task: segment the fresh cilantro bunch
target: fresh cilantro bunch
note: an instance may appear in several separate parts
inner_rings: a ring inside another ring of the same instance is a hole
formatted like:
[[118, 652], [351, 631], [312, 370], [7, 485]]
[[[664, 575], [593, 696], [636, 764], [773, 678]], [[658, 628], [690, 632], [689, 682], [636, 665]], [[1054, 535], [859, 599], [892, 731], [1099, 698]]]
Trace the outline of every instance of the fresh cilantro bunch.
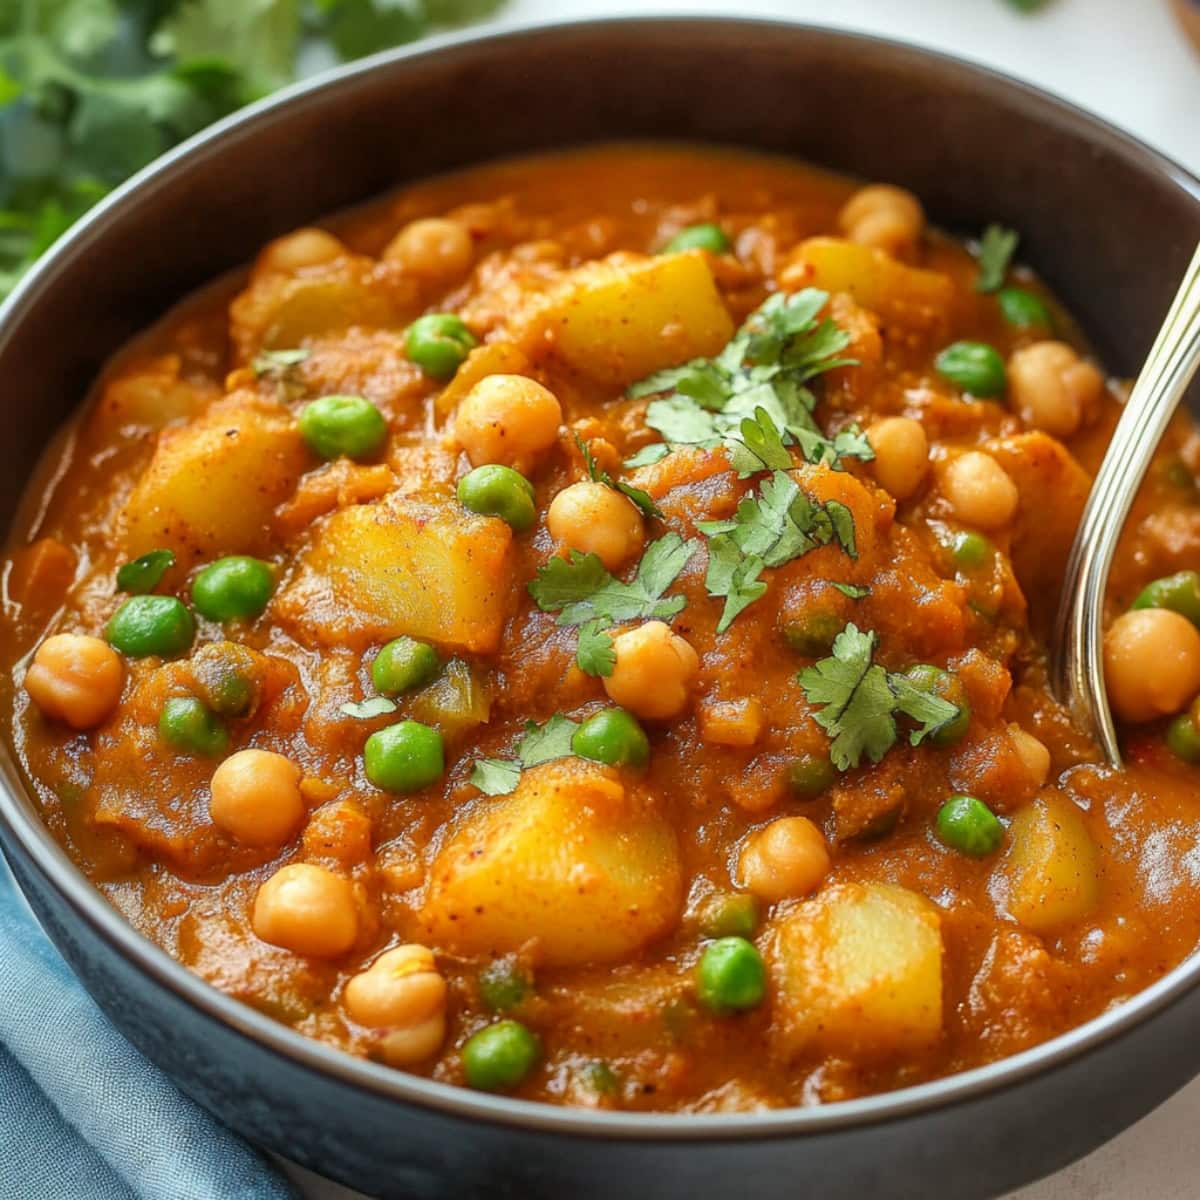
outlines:
[[909, 742], [915, 746], [959, 716], [959, 707], [939, 696], [919, 689], [905, 675], [888, 672], [873, 660], [878, 641], [875, 631], [862, 631], [851, 622], [835, 637], [831, 655], [799, 673], [798, 679], [810, 704], [822, 710], [814, 714], [817, 722], [832, 738], [830, 757], [840, 772], [859, 766], [864, 756], [877, 764], [898, 739], [896, 716], [901, 713], [919, 725], [909, 733]]
[[857, 558], [853, 515], [847, 506], [833, 499], [820, 504], [805, 494], [786, 470], [773, 470], [755, 495], [743, 497], [733, 519], [699, 523], [698, 528], [708, 536], [709, 562], [705, 583], [710, 596], [725, 598], [725, 605], [716, 632], [723, 632], [741, 611], [763, 595], [767, 585], [757, 577], [764, 568], [776, 568], [821, 546], [836, 542], [851, 559]]
[[475, 762], [469, 781], [484, 794], [492, 796], [508, 794], [516, 789], [522, 770], [556, 759], [573, 756], [572, 740], [580, 724], [559, 713], [555, 713], [542, 727], [531, 721], [526, 723], [524, 736], [515, 747], [516, 759], [482, 759]]
[[643, 620], [670, 620], [687, 605], [683, 595], [664, 595], [699, 547], [698, 542], [686, 541], [672, 531], [646, 547], [633, 579], [626, 583], [610, 574], [596, 554], [571, 551], [569, 558], [554, 557], [541, 567], [527, 588], [542, 611], [557, 612], [559, 625], [580, 627], [577, 661], [580, 668], [591, 675], [610, 676], [616, 661], [608, 629], [615, 624]]
[[242, 105], [296, 79], [300, 62], [321, 66], [367, 54], [421, 36], [432, 27], [482, 18], [499, 8], [503, 0], [0, 0], [0, 299], [47, 247], [111, 188], [181, 140]]
[[[829, 298], [827, 292], [809, 287], [789, 296], [775, 292], [750, 316], [721, 353], [715, 359], [700, 359], [652, 374], [629, 389], [630, 397], [656, 396], [646, 408], [646, 424], [661, 434], [665, 441], [647, 446], [625, 462], [630, 467], [647, 465], [661, 459], [674, 448], [687, 445], [708, 448], [729, 444], [735, 468], [743, 478], [770, 466], [785, 466], [777, 453], [772, 460], [762, 454], [796, 444], [808, 461], [838, 467], [844, 457], [869, 461], [874, 455], [864, 434], [854, 426], [830, 439], [823, 433], [812, 416], [817, 402], [806, 382], [835, 367], [854, 364], [857, 360], [839, 356], [850, 342], [850, 335], [829, 318], [818, 319]], [[759, 412], [765, 413], [778, 436], [778, 444], [768, 436]]]

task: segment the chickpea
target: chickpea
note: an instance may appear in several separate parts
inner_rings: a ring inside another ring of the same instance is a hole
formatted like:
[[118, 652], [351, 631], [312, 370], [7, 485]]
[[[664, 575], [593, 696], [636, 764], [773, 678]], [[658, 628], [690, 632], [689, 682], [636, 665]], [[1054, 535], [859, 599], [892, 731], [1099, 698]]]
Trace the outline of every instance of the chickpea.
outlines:
[[1076, 433], [1091, 410], [1096, 406], [1104, 386], [1104, 378], [1097, 367], [1081, 358], [1071, 346], [1059, 341], [1040, 341], [1017, 350], [1010, 357], [1007, 370], [1011, 398], [1018, 414], [1025, 423], [1061, 439]]
[[1014, 723], [1008, 726], [1009, 737], [1032, 782], [1039, 788], [1045, 784], [1050, 770], [1051, 758], [1048, 748], [1037, 738]]
[[748, 836], [739, 855], [739, 872], [742, 884], [759, 897], [770, 902], [807, 895], [817, 887], [830, 869], [831, 861], [824, 835], [815, 823], [805, 816], [779, 818]]
[[263, 270], [287, 273], [293, 273], [308, 267], [325, 264], [349, 253], [341, 241], [332, 234], [317, 228], [302, 228], [269, 244], [261, 254], [258, 265]]
[[636, 506], [623, 495], [604, 484], [588, 480], [572, 484], [557, 494], [549, 507], [547, 521], [549, 531], [562, 548], [596, 554], [608, 570], [613, 571], [640, 553], [644, 540], [644, 521]]
[[924, 428], [918, 420], [901, 417], [889, 417], [875, 422], [866, 433], [875, 455], [874, 464], [875, 477], [881, 486], [898, 500], [908, 499], [917, 491], [924, 479], [928, 468], [928, 441]]
[[919, 201], [912, 193], [898, 187], [877, 184], [866, 186], [855, 193], [839, 213], [838, 226], [850, 240], [886, 251], [894, 255], [901, 255], [914, 249], [921, 238], [925, 223], [925, 217]]
[[218, 766], [211, 779], [209, 812], [213, 823], [241, 843], [252, 846], [277, 847], [289, 840], [299, 826], [306, 809], [299, 787], [302, 774], [299, 767], [283, 755], [258, 749], [244, 749], [232, 755]]
[[995, 530], [1007, 524], [1016, 512], [1019, 499], [1018, 489], [1012, 479], [994, 458], [982, 451], [969, 451], [954, 459], [944, 468], [941, 478], [942, 491], [958, 518], [966, 524], [985, 530]]
[[117, 707], [123, 687], [124, 669], [120, 656], [102, 639], [86, 635], [60, 634], [48, 638], [39, 646], [25, 675], [24, 686], [31, 699], [47, 717], [60, 720], [78, 730], [91, 728], [101, 723]]
[[277, 870], [259, 889], [253, 905], [252, 928], [261, 940], [299, 954], [320, 958], [337, 958], [353, 946], [358, 933], [358, 917], [353, 887], [347, 880], [322, 867], [306, 863], [291, 863]]
[[615, 636], [613, 643], [616, 659], [612, 673], [603, 680], [606, 692], [613, 701], [639, 717], [650, 719], [666, 719], [680, 714], [687, 706], [692, 686], [699, 669], [699, 658], [693, 647], [661, 621], [652, 621]]
[[1200, 633], [1188, 619], [1170, 609], [1150, 608], [1125, 612], [1114, 621], [1105, 635], [1104, 646], [1105, 676], [1109, 699], [1118, 716], [1129, 722], [1143, 722], [1180, 711], [1200, 690]]
[[409, 274], [428, 281], [440, 281], [459, 278], [465, 274], [472, 264], [474, 253], [472, 238], [466, 227], [457, 221], [440, 218], [427, 218], [413, 221], [400, 230], [384, 249], [382, 256], [385, 261], [401, 266]]
[[356, 975], [347, 983], [343, 997], [347, 1015], [360, 1025], [388, 1031], [381, 1044], [383, 1058], [392, 1066], [406, 1066], [431, 1057], [441, 1045], [445, 1036], [446, 983], [436, 966], [432, 952], [420, 944], [408, 944], [386, 951], [367, 970]]
[[473, 386], [459, 405], [455, 421], [455, 435], [474, 466], [492, 463], [506, 465], [527, 473], [533, 462], [554, 444], [562, 418], [561, 408], [556, 397], [538, 382], [524, 376], [502, 374], [485, 377]]

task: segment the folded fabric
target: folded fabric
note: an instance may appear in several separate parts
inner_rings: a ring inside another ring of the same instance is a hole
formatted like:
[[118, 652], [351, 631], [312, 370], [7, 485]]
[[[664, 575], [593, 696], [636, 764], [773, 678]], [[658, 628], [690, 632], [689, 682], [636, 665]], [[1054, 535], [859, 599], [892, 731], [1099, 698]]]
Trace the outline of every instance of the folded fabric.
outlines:
[[0, 856], [0, 1104], [0, 1197], [42, 1200], [293, 1200], [297, 1195], [262, 1156], [187, 1097], [123, 1038], [89, 997], [34, 921]]

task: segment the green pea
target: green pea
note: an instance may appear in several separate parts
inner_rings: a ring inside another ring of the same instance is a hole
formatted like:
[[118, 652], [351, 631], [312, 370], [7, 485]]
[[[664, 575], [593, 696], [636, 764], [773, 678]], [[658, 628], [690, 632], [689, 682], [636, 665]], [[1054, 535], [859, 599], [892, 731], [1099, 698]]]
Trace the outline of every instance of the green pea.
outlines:
[[1018, 328], [1053, 328], [1053, 318], [1045, 303], [1035, 294], [1024, 289], [1016, 287], [1003, 287], [995, 293], [1004, 319], [1010, 324]]
[[836, 777], [835, 768], [827, 755], [816, 755], [804, 753], [797, 757], [788, 767], [787, 778], [790, 789], [798, 798], [811, 799], [822, 794], [832, 786]]
[[234, 619], [258, 617], [266, 607], [275, 589], [275, 574], [271, 564], [249, 556], [229, 556], [215, 561], [203, 569], [194, 580], [192, 587], [192, 600], [197, 611], [210, 620], [223, 623]]
[[365, 771], [370, 782], [381, 790], [401, 794], [419, 790], [437, 781], [444, 774], [444, 752], [442, 736], [438, 731], [416, 721], [406, 720], [377, 731], [367, 739], [364, 750]]
[[968, 570], [978, 569], [990, 560], [993, 554], [993, 545], [987, 537], [979, 533], [971, 531], [960, 531], [954, 535], [952, 543], [952, 554], [955, 565]]
[[710, 221], [689, 226], [679, 231], [663, 248], [663, 253], [677, 253], [694, 249], [701, 249], [716, 254], [726, 253], [730, 248], [730, 241], [719, 225]]
[[614, 766], [644, 766], [649, 759], [649, 743], [646, 735], [636, 718], [622, 708], [608, 708], [597, 713], [583, 722], [572, 737], [571, 749], [580, 757]]
[[490, 964], [481, 971], [479, 977], [479, 989], [481, 998], [486, 1007], [495, 1012], [507, 1011], [519, 1005], [532, 992], [532, 982], [512, 959], [500, 959]]
[[384, 695], [395, 695], [425, 686], [436, 677], [441, 667], [437, 652], [428, 644], [406, 636], [402, 636], [385, 644], [378, 653], [372, 663], [371, 672], [372, 681], [377, 691]]
[[845, 623], [833, 610], [817, 608], [799, 617], [786, 620], [782, 626], [783, 637], [790, 648], [807, 657], [819, 657], [825, 655]]
[[747, 938], [753, 934], [758, 924], [759, 912], [757, 899], [746, 892], [714, 896], [706, 907], [701, 920], [700, 928], [705, 936], [716, 938], [735, 936]]
[[1000, 845], [1004, 836], [1004, 827], [991, 810], [979, 799], [966, 795], [954, 795], [939, 809], [936, 819], [936, 832], [941, 841], [949, 847], [969, 856], [979, 858], [992, 854]]
[[757, 949], [745, 937], [732, 936], [719, 939], [709, 945], [698, 963], [695, 974], [698, 1000], [707, 1008], [717, 1013], [750, 1009], [761, 1003], [765, 995], [766, 973], [764, 962]]
[[1181, 614], [1194, 624], [1200, 625], [1200, 574], [1193, 570], [1186, 570], [1153, 581], [1140, 592], [1131, 605], [1131, 609], [1160, 608], [1169, 609]]
[[469, 472], [458, 482], [457, 495], [460, 503], [470, 511], [482, 515], [499, 517], [519, 533], [527, 529], [534, 523], [536, 515], [533, 486], [521, 473], [509, 467], [496, 464], [488, 464], [476, 468]]
[[332, 395], [320, 398], [306, 405], [301, 412], [299, 420], [300, 431], [306, 443], [320, 457], [327, 460], [344, 456], [356, 460], [370, 456], [381, 448], [387, 436], [386, 422], [378, 408], [364, 397], [351, 395]]
[[223, 724], [202, 702], [194, 697], [176, 697], [167, 701], [160, 714], [157, 727], [161, 739], [170, 746], [182, 752], [214, 758], [224, 753], [228, 745], [228, 734]]
[[149, 656], [170, 657], [181, 653], [189, 647], [195, 635], [195, 623], [191, 612], [177, 598], [157, 595], [138, 595], [124, 602], [111, 617], [105, 629], [105, 637], [113, 647], [130, 658], [140, 658]]
[[436, 313], [419, 317], [408, 329], [405, 339], [406, 356], [433, 379], [449, 379], [478, 343], [466, 325], [456, 314]]
[[1192, 764], [1200, 762], [1200, 734], [1191, 712], [1187, 711], [1173, 719], [1167, 727], [1165, 738], [1166, 744], [1172, 753], [1182, 761]]
[[910, 682], [920, 690], [934, 694], [956, 705], [959, 710], [957, 716], [929, 735], [927, 740], [937, 747], [947, 747], [959, 741], [966, 733], [970, 722], [971, 710], [961, 681], [955, 675], [929, 664], [917, 664], [905, 673]]
[[236, 643], [226, 641], [204, 645], [191, 658], [191, 668], [200, 698], [219, 716], [239, 718], [249, 715], [256, 709], [261, 697], [264, 671], [259, 658], [248, 648]]
[[530, 1030], [516, 1020], [504, 1019], [474, 1034], [463, 1046], [462, 1060], [468, 1085], [473, 1088], [486, 1091], [508, 1091], [518, 1086], [525, 1080], [536, 1065], [540, 1052], [538, 1040]]
[[960, 341], [947, 347], [938, 354], [934, 364], [937, 371], [961, 389], [977, 397], [990, 398], [1003, 394], [1006, 384], [1005, 361], [992, 346], [980, 342]]

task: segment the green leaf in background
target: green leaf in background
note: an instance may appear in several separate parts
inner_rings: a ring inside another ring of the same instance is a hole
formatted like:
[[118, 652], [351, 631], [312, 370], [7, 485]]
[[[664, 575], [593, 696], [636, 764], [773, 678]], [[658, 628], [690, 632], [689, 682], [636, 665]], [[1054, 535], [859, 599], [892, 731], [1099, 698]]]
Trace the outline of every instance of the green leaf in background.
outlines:
[[422, 36], [433, 28], [480, 19], [500, 9], [504, 0], [0, 0], [0, 300], [39, 255], [101, 196], [175, 144], [242, 105], [296, 79], [298, 62], [356, 58]]

